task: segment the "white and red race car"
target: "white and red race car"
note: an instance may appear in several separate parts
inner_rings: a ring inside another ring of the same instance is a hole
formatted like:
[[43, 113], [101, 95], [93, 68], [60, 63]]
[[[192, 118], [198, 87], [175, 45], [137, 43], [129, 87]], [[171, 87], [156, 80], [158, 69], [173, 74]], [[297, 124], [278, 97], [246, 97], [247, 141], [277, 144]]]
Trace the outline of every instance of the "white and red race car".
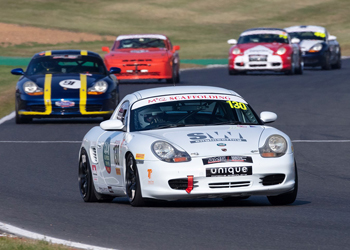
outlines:
[[272, 28], [255, 28], [244, 31], [240, 36], [238, 40], [232, 39], [228, 40], [229, 44], [233, 45], [229, 51], [229, 74], [233, 75], [241, 73], [245, 73], [248, 71], [277, 71], [284, 72], [288, 74], [303, 74], [303, 63], [301, 50], [298, 44], [301, 40], [297, 39], [291, 39], [286, 31], [282, 29]]
[[171, 200], [201, 198], [221, 198], [228, 200], [245, 199], [252, 195], [265, 195], [272, 205], [283, 205], [293, 203], [297, 197], [298, 183], [297, 171], [292, 143], [288, 136], [275, 128], [263, 124], [275, 121], [277, 115], [271, 112], [262, 112], [259, 117], [245, 100], [234, 91], [216, 87], [198, 86], [182, 86], [180, 87], [167, 87], [141, 90], [128, 95], [121, 101], [110, 119], [91, 129], [84, 137], [79, 154], [79, 185], [82, 198], [87, 202], [112, 199], [119, 196], [127, 196], [132, 206], [140, 206], [144, 204], [145, 199]]

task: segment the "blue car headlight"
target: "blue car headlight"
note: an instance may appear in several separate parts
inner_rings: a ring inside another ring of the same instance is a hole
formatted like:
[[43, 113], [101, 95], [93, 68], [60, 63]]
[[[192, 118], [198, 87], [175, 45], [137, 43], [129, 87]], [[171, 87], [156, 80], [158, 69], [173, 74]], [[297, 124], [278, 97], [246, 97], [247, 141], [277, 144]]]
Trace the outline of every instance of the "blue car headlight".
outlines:
[[323, 45], [319, 43], [320, 44], [317, 44], [311, 47], [309, 51], [309, 52], [313, 53], [318, 52], [322, 49]]
[[97, 82], [92, 86], [92, 87], [88, 89], [88, 94], [91, 95], [98, 95], [102, 94], [106, 92], [108, 88], [108, 84], [105, 81], [101, 80]]

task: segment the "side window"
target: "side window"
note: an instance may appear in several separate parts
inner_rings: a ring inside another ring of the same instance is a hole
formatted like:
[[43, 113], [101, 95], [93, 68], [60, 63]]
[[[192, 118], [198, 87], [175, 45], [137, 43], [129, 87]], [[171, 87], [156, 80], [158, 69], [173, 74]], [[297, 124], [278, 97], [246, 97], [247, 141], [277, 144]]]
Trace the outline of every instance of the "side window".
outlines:
[[120, 120], [122, 121], [124, 125], [126, 125], [128, 113], [129, 103], [127, 100], [126, 102], [125, 102], [121, 105], [119, 110], [118, 111], [116, 119]]

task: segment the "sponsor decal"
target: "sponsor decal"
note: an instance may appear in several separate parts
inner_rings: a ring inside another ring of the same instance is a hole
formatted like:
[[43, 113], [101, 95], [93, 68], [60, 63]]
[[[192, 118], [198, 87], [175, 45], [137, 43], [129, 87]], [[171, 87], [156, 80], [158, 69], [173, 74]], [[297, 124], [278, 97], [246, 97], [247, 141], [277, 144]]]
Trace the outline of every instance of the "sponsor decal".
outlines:
[[58, 56], [54, 56], [51, 58], [56, 59], [76, 59], [79, 57], [75, 55], [56, 55]]
[[97, 170], [96, 165], [92, 165], [91, 168], [92, 166], [92, 171], [93, 175], [97, 175]]
[[196, 156], [200, 155], [199, 154], [198, 152], [194, 152], [192, 153], [191, 154], [191, 155]]
[[64, 80], [60, 82], [59, 83], [60, 86], [64, 88], [73, 89], [80, 89], [81, 87], [81, 81], [79, 80], [73, 79], [69, 79], [71, 80]]
[[150, 52], [148, 50], [131, 50], [130, 53], [143, 53]]
[[150, 103], [154, 103], [170, 101], [186, 100], [203, 99], [207, 99], [226, 100], [230, 100], [230, 96], [220, 95], [208, 95], [202, 94], [204, 95], [182, 95], [174, 96], [160, 97], [149, 99], [148, 101], [149, 105]]
[[232, 162], [246, 162], [253, 163], [252, 157], [248, 156], [241, 156], [235, 155], [231, 155], [229, 156], [221, 156], [206, 158], [202, 159], [204, 165], [219, 163]]
[[69, 107], [73, 107], [75, 104], [76, 103], [68, 100], [61, 99], [61, 101], [57, 101], [56, 100], [55, 105], [63, 108]]
[[136, 160], [144, 160], [145, 156], [145, 154], [136, 154]]
[[231, 132], [229, 131], [227, 132], [222, 132], [202, 133], [191, 133], [186, 135], [190, 138], [190, 143], [198, 143], [211, 142], [228, 141], [243, 142], [247, 142], [247, 140], [243, 138], [241, 134], [239, 132], [239, 138], [234, 138]]
[[225, 177], [239, 175], [252, 175], [252, 166], [238, 166], [236, 167], [223, 167], [207, 168], [206, 171], [206, 177]]
[[116, 175], [121, 175], [121, 169], [120, 168], [116, 168]]
[[148, 174], [148, 178], [151, 179], [152, 169], [147, 169]]
[[224, 143], [219, 143], [216, 145], [222, 147], [225, 146], [227, 145]]
[[104, 143], [103, 148], [103, 159], [106, 170], [110, 175], [111, 172], [111, 167], [110, 150], [110, 145], [111, 137], [108, 137]]
[[144, 160], [136, 160], [136, 163], [139, 164], [144, 164]]
[[221, 149], [223, 152], [226, 152], [227, 150], [228, 149], [225, 148]]

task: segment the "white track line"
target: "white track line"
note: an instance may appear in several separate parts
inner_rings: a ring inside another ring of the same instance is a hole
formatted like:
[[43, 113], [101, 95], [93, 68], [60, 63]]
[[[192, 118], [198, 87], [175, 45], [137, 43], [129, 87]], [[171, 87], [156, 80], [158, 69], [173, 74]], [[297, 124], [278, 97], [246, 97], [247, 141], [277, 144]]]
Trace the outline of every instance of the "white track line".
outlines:
[[44, 235], [35, 233], [7, 224], [0, 222], [0, 230], [19, 236], [28, 238], [36, 240], [42, 240], [55, 244], [59, 244], [71, 247], [83, 249], [100, 250], [114, 250], [116, 249], [106, 248], [100, 247], [76, 242], [68, 241], [51, 237]]
[[15, 112], [13, 111], [12, 113], [0, 119], [0, 124], [4, 123], [5, 122], [14, 118], [15, 116]]

